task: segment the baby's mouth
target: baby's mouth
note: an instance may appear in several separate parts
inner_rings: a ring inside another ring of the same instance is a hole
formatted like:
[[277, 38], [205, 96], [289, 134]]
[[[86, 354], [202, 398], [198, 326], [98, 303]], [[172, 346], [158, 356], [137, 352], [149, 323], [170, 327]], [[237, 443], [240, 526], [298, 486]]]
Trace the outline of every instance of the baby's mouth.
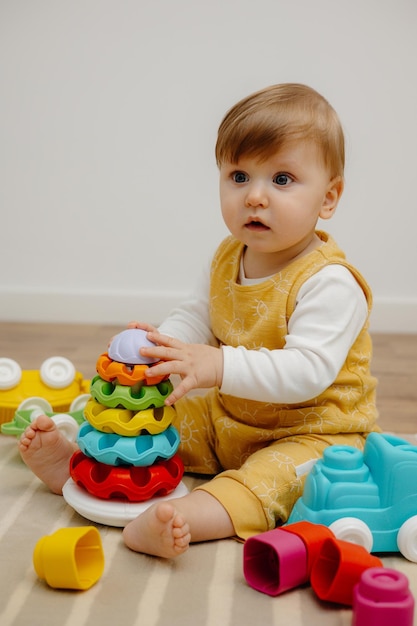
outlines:
[[262, 231], [269, 230], [269, 227], [264, 224], [260, 221], [256, 220], [249, 220], [245, 225], [245, 226], [248, 230], [255, 231]]

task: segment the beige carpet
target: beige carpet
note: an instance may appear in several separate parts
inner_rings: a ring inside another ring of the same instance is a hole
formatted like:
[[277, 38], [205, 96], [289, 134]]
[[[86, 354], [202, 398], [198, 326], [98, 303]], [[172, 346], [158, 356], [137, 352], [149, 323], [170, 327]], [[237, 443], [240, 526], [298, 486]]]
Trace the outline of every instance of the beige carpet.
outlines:
[[[85, 592], [53, 590], [37, 577], [32, 562], [33, 547], [41, 537], [63, 527], [92, 525], [69, 507], [61, 496], [53, 496], [22, 462], [18, 454], [15, 437], [0, 435], [1, 484], [0, 489], [0, 559], [1, 575], [0, 598], [0, 626], [173, 626], [251, 626], [255, 624], [284, 626], [350, 626], [352, 617], [351, 609], [320, 603], [308, 585], [274, 598], [259, 593], [246, 584], [242, 568], [243, 545], [233, 540], [227, 540], [195, 545], [183, 556], [174, 561], [167, 561], [131, 552], [123, 544], [120, 529], [97, 525], [102, 539], [105, 558], [105, 571], [98, 583]], [[399, 555], [383, 557], [385, 565], [402, 571], [408, 576], [413, 594], [417, 599], [417, 565], [409, 562]], [[186, 481], [190, 489], [197, 480], [187, 476]]]

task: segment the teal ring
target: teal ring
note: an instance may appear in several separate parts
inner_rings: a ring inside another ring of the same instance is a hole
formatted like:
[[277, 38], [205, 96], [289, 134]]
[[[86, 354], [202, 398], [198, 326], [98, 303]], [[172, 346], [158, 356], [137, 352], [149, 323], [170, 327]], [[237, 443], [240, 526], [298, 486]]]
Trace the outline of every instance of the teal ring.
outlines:
[[111, 433], [105, 433], [98, 431], [88, 422], [84, 422], [80, 427], [77, 439], [78, 446], [85, 455], [105, 464], [115, 466], [127, 465], [140, 466], [149, 466], [158, 461], [171, 458], [176, 452], [180, 443], [180, 438], [177, 430], [172, 425], [161, 433], [154, 435], [145, 434], [135, 437], [128, 437]]

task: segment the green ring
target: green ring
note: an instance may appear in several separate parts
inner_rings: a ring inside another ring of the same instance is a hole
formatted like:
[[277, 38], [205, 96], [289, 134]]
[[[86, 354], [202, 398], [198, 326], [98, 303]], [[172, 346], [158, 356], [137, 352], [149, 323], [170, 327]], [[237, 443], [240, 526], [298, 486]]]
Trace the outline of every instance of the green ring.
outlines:
[[158, 408], [164, 406], [165, 400], [173, 391], [173, 385], [169, 380], [161, 382], [156, 385], [138, 385], [128, 386], [116, 384], [106, 381], [99, 376], [95, 376], [91, 382], [91, 387], [90, 392], [93, 398], [99, 403], [111, 408], [115, 408], [120, 406], [133, 411], [138, 411], [150, 408]]

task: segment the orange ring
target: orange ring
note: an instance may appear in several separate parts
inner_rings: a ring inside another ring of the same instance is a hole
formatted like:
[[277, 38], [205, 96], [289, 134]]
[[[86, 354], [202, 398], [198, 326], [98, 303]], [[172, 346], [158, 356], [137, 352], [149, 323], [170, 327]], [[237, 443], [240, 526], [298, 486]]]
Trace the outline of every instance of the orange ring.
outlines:
[[144, 380], [146, 385], [156, 385], [163, 381], [168, 379], [169, 375], [155, 376], [148, 376], [144, 373], [149, 369], [149, 365], [143, 364], [139, 364], [130, 366], [126, 364], [111, 360], [107, 352], [100, 355], [96, 364], [96, 369], [101, 378], [109, 382], [116, 380], [121, 385], [131, 386]]

